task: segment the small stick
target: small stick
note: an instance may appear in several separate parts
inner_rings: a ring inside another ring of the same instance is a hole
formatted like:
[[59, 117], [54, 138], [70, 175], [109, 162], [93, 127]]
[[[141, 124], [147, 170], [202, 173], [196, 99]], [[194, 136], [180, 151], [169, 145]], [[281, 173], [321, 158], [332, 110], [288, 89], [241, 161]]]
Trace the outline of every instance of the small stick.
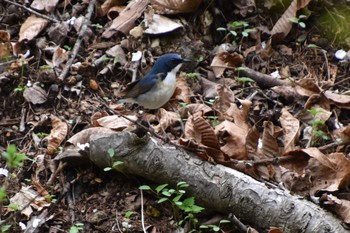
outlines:
[[79, 32], [79, 34], [73, 49], [72, 52], [70, 59], [68, 60], [66, 65], [64, 69], [58, 78], [59, 80], [63, 81], [63, 80], [67, 75], [72, 65], [74, 60], [76, 57], [82, 41], [84, 35], [90, 23], [90, 21], [93, 11], [96, 0], [91, 0], [88, 7], [88, 11], [84, 18], [85, 18], [85, 20]]

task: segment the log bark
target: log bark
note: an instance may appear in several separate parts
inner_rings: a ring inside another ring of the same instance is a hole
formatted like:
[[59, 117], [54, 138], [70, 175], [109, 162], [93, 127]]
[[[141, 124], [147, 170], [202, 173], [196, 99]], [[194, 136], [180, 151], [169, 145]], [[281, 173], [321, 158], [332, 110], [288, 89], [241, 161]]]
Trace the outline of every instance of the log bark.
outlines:
[[[232, 213], [248, 225], [268, 229], [272, 226], [282, 229], [284, 233], [307, 232], [333, 232], [340, 233], [349, 231], [342, 226], [342, 222], [331, 213], [300, 197], [291, 195], [288, 191], [276, 188], [269, 187], [240, 172], [221, 165], [215, 165], [200, 159], [188, 152], [156, 141], [150, 137], [138, 138], [135, 134], [128, 132], [123, 132], [105, 137], [90, 139], [90, 159], [102, 168], [111, 167], [114, 161], [123, 161], [123, 164], [117, 166], [117, 170], [122, 172], [141, 176], [160, 184], [168, 183], [174, 186], [178, 181], [186, 181], [189, 185], [187, 192], [196, 197], [196, 202], [208, 209], [224, 213]], [[111, 158], [106, 151], [112, 147], [116, 154]]]

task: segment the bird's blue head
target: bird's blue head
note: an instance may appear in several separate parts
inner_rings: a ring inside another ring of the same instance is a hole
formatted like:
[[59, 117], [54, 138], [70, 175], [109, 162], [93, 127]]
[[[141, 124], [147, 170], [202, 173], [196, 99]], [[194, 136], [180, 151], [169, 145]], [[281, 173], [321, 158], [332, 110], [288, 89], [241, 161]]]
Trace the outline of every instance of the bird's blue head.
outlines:
[[171, 53], [167, 54], [160, 56], [154, 65], [150, 73], [154, 74], [161, 73], [165, 73], [169, 72], [180, 64], [181, 64], [190, 60], [188, 60], [183, 58], [179, 55], [174, 53]]

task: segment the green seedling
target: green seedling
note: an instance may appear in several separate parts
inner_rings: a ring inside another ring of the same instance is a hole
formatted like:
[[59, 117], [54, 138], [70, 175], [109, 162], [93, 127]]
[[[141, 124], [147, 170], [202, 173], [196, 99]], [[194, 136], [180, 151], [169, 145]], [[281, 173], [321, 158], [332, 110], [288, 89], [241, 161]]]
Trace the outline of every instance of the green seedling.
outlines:
[[221, 225], [227, 223], [231, 223], [229, 222], [231, 221], [227, 220], [224, 219], [220, 221], [219, 224], [220, 225], [215, 225], [211, 224], [207, 225], [202, 225], [198, 228], [203, 229], [210, 229], [214, 232], [219, 232], [221, 229]]
[[[121, 161], [115, 161], [114, 163], [113, 161], [112, 167], [106, 167], [102, 170], [107, 171], [113, 170], [112, 169], [117, 167], [122, 164], [124, 163]], [[115, 152], [113, 148], [109, 148], [107, 151], [108, 154], [110, 158], [113, 158], [115, 156]]]
[[125, 211], [124, 217], [130, 219], [131, 217], [134, 213], [133, 211], [127, 211], [126, 213]]
[[256, 30], [252, 28], [247, 28], [249, 27], [249, 23], [245, 21], [234, 21], [229, 24], [228, 24], [227, 28], [220, 27], [216, 29], [219, 31], [223, 31], [227, 32], [226, 37], [230, 35], [233, 36], [234, 40], [242, 38], [241, 39], [241, 40], [248, 37], [250, 33], [256, 31]]
[[317, 114], [321, 113], [325, 112], [324, 111], [317, 109], [310, 109], [306, 111], [308, 112], [312, 115], [313, 119], [307, 123], [311, 126], [311, 145], [317, 145], [322, 141], [326, 141], [330, 139], [326, 132], [322, 129], [326, 128], [326, 125], [324, 120], [321, 120], [317, 119]]
[[[198, 220], [195, 215], [199, 213], [205, 209], [195, 204], [195, 200], [194, 197], [184, 198], [185, 190], [183, 189], [190, 186], [184, 181], [179, 181], [176, 186], [176, 189], [168, 188], [168, 184], [163, 184], [158, 186], [154, 189], [147, 185], [140, 186], [139, 189], [144, 190], [151, 191], [158, 199], [158, 203], [170, 203], [172, 207], [173, 211], [173, 215], [174, 219], [178, 222], [178, 225], [182, 225], [184, 222], [188, 222], [192, 226], [195, 228], [198, 223]], [[180, 221], [180, 216], [181, 212], [185, 217]]]
[[306, 25], [302, 20], [306, 19], [308, 17], [305, 15], [301, 15], [303, 14], [299, 15], [298, 17], [294, 17], [288, 18], [289, 21], [293, 23], [298, 24], [301, 28], [305, 28], [306, 26]]
[[78, 233], [79, 231], [83, 231], [84, 227], [84, 224], [82, 223], [78, 223], [74, 224], [74, 225], [70, 227], [69, 233]]
[[11, 169], [19, 167], [23, 165], [23, 163], [28, 157], [23, 153], [18, 152], [16, 146], [13, 144], [12, 144], [7, 147], [6, 151], [2, 153], [2, 156], [6, 159], [7, 165]]
[[214, 125], [214, 127], [220, 124], [219, 117], [217, 116], [208, 116], [208, 118], [210, 121], [213, 127]]

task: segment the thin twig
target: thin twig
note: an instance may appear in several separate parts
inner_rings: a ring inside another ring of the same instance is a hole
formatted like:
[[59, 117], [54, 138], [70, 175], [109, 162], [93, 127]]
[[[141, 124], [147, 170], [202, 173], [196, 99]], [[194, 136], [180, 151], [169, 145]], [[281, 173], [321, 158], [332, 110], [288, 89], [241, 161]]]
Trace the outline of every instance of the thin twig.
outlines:
[[140, 189], [141, 197], [141, 218], [142, 228], [144, 233], [147, 233], [147, 231], [145, 227], [144, 216], [144, 208], [143, 197], [143, 193], [142, 189]]
[[117, 211], [116, 210], [116, 215], [115, 219], [118, 230], [120, 233], [123, 233], [122, 229], [121, 229], [119, 224], [118, 215]]
[[61, 22], [57, 20], [48, 16], [35, 11], [25, 6], [18, 3], [7, 0], [2, 0], [5, 2], [16, 6], [24, 9], [29, 12], [34, 14], [40, 17], [56, 23], [60, 23]]
[[93, 11], [96, 0], [91, 0], [88, 7], [87, 13], [84, 18], [85, 20], [79, 32], [78, 37], [72, 51], [70, 59], [68, 60], [66, 65], [64, 69], [58, 78], [59, 80], [63, 81], [63, 80], [67, 75], [77, 55], [84, 35], [90, 23], [90, 21]]

